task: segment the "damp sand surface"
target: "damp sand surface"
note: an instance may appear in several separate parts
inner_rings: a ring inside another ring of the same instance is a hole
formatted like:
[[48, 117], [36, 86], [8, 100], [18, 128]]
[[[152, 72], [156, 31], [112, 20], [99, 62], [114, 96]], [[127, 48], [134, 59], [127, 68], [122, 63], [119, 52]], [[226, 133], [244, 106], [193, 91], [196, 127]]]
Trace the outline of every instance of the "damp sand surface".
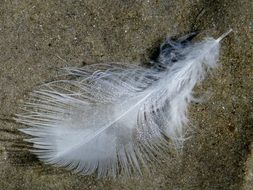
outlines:
[[[152, 190], [157, 189], [209, 190], [216, 189], [253, 189], [252, 166], [253, 115], [252, 108], [253, 91], [252, 87], [253, 65], [252, 53], [253, 35], [253, 5], [251, 0], [217, 0], [213, 1], [201, 0], [184, 1], [180, 0], [149, 0], [145, 1], [121, 0], [109, 0], [63, 1], [55, 0], [41, 1], [25, 0], [23, 1], [1, 1], [0, 12], [0, 179], [0, 189], [10, 190], [23, 189], [35, 190], [60, 189], [116, 189]], [[23, 140], [24, 136], [17, 130], [26, 126], [12, 122], [12, 118], [32, 90], [38, 85], [54, 80], [60, 68], [68, 66], [81, 66], [98, 62], [129, 62], [133, 63], [148, 62], [152, 50], [167, 36], [180, 36], [197, 29], [200, 33], [196, 41], [208, 36], [218, 37], [230, 28], [234, 31], [222, 43], [220, 62], [220, 67], [210, 74], [207, 79], [195, 89], [198, 94], [205, 92], [205, 101], [190, 106], [191, 136], [185, 143], [182, 156], [179, 160], [173, 156], [167, 162], [157, 166], [153, 173], [129, 179], [98, 179], [94, 176], [81, 176], [62, 169], [42, 164], [36, 157], [29, 153], [27, 145]]]

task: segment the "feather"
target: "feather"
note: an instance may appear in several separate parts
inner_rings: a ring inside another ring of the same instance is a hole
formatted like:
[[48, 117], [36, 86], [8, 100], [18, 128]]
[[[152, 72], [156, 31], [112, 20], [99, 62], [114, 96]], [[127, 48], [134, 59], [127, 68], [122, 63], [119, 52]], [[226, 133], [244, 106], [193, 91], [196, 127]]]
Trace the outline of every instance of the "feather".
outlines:
[[217, 66], [220, 45], [220, 41], [225, 35], [217, 39], [209, 38], [197, 43], [190, 42], [197, 33], [192, 33], [175, 41], [169, 38], [161, 45], [158, 57], [152, 61], [153, 67], [145, 68], [137, 65], [120, 63], [98, 64], [86, 66], [82, 68], [65, 68], [66, 79], [52, 82], [43, 85], [32, 93], [29, 100], [23, 107], [23, 112], [17, 115], [17, 121], [31, 127], [20, 130], [31, 137], [26, 140], [34, 144], [32, 152], [45, 163], [64, 167], [86, 175], [97, 172], [99, 177], [111, 175], [115, 177], [121, 173], [125, 175], [131, 175], [135, 173], [142, 173], [142, 168], [148, 167], [148, 163], [160, 155], [165, 155], [171, 141], [177, 148], [181, 146], [185, 138], [185, 132], [188, 120], [187, 111], [189, 103], [193, 101], [193, 87], [205, 78], [206, 71]]

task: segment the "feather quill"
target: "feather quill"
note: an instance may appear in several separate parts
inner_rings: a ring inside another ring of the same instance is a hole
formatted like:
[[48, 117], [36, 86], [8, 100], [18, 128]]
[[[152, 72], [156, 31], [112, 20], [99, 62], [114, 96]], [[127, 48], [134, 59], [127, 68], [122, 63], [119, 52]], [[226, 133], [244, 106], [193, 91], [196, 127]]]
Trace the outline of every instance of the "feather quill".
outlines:
[[20, 130], [32, 137], [26, 140], [33, 143], [33, 152], [45, 163], [64, 167], [86, 175], [91, 174], [97, 171], [98, 176], [116, 176], [120, 173], [128, 175], [142, 172], [142, 168], [147, 166], [149, 161], [160, 155], [164, 154], [169, 143], [168, 139], [178, 147], [184, 142], [185, 129], [188, 121], [187, 108], [193, 97], [192, 93], [195, 85], [204, 79], [206, 71], [217, 66], [220, 46], [220, 41], [227, 33], [217, 39], [209, 38], [197, 43], [192, 43], [191, 39], [197, 34], [193, 33], [175, 41], [168, 39], [161, 45], [158, 57], [152, 61], [153, 67], [147, 68], [136, 65], [117, 63], [88, 65], [82, 68], [64, 68], [68, 79], [55, 81], [43, 85], [32, 93], [30, 98], [23, 107], [23, 113], [17, 115], [17, 121], [31, 127]]

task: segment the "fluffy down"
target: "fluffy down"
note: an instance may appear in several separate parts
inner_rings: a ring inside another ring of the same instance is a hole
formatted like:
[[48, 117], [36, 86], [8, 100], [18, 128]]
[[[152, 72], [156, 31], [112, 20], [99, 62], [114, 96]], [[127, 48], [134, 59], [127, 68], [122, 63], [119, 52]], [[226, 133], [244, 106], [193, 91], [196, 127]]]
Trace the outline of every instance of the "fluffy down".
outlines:
[[142, 168], [148, 166], [148, 162], [166, 153], [166, 147], [171, 144], [168, 140], [178, 147], [184, 140], [185, 129], [188, 121], [187, 112], [188, 105], [193, 99], [192, 95], [194, 86], [205, 78], [206, 71], [217, 66], [221, 37], [217, 40], [209, 38], [197, 43], [192, 43], [191, 39], [196, 34], [191, 34], [176, 41], [168, 39], [161, 45], [160, 53], [153, 62], [153, 67], [145, 68], [140, 66], [123, 63], [97, 64], [78, 68], [65, 68], [66, 79], [44, 84], [32, 93], [30, 98], [23, 107], [23, 112], [17, 115], [17, 121], [31, 127], [20, 130], [32, 137], [27, 140], [33, 144], [33, 152], [45, 163], [64, 167], [86, 175], [97, 172], [99, 176], [117, 176], [118, 174], [129, 175], [142, 172]]

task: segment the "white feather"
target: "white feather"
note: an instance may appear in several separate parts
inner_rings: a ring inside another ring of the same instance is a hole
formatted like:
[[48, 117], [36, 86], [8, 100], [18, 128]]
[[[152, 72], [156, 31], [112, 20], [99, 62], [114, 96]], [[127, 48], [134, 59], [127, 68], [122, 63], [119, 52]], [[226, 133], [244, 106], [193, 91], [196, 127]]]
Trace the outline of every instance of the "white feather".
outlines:
[[[184, 139], [185, 129], [188, 120], [187, 113], [187, 107], [193, 99], [192, 94], [195, 85], [204, 79], [207, 69], [216, 67], [219, 53], [219, 40], [209, 38], [199, 43], [192, 44], [184, 48], [178, 48], [177, 52], [184, 57], [174, 63], [168, 64], [165, 69], [146, 68], [134, 65], [113, 63], [109, 64], [99, 64], [87, 66], [79, 69], [75, 68], [66, 68], [65, 70], [70, 78], [49, 83], [44, 85], [32, 93], [31, 98], [24, 106], [25, 112], [18, 115], [17, 121], [32, 127], [20, 131], [33, 136], [28, 141], [34, 144], [33, 152], [46, 163], [64, 167], [87, 175], [97, 171], [99, 176], [116, 175], [120, 173], [129, 175], [136, 172], [141, 173], [141, 168], [147, 166], [147, 162], [159, 154], [164, 155], [169, 138], [175, 145], [180, 145]], [[158, 61], [162, 63], [168, 61], [161, 53]]]

